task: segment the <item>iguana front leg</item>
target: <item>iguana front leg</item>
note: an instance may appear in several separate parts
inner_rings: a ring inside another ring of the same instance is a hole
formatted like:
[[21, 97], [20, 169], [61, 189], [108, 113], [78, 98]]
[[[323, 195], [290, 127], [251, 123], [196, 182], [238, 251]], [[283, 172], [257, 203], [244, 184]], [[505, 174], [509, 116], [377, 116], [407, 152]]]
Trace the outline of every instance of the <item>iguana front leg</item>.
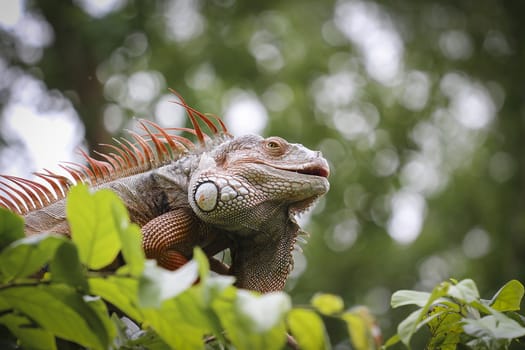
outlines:
[[213, 255], [229, 247], [229, 241], [227, 237], [220, 237], [200, 221], [189, 208], [179, 208], [161, 215], [151, 220], [142, 227], [143, 240], [142, 243], [146, 257], [156, 259], [159, 265], [170, 270], [174, 270], [185, 264], [191, 257], [195, 246], [201, 246], [207, 255], [210, 261], [210, 266], [213, 271], [221, 274], [225, 274], [229, 273], [229, 267], [217, 260], [213, 258]]

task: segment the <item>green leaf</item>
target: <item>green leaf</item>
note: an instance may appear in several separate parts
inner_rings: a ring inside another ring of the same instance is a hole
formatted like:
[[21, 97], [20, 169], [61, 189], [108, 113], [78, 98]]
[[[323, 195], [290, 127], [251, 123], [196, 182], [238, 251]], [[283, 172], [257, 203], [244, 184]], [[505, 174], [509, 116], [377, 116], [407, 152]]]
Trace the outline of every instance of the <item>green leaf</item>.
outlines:
[[[190, 292], [188, 290], [183, 294], [170, 300], [166, 300], [158, 309], [144, 309], [143, 312], [148, 323], [157, 333], [171, 348], [180, 349], [202, 349], [204, 335], [212, 332], [207, 326], [207, 322], [196, 324], [200, 320], [205, 320], [198, 307], [198, 300], [194, 299], [195, 295], [185, 298], [184, 303], [177, 300]], [[187, 307], [181, 310], [181, 306]], [[187, 315], [188, 309], [192, 309]]]
[[504, 285], [494, 296], [490, 302], [490, 306], [494, 309], [501, 312], [510, 311], [519, 311], [520, 309], [521, 301], [524, 295], [524, 287], [519, 281], [515, 280], [511, 280]]
[[216, 300], [213, 307], [221, 321], [228, 336], [234, 346], [239, 349], [281, 349], [286, 340], [286, 329], [284, 321], [284, 317], [290, 308], [290, 299], [285, 293], [279, 292], [268, 293], [260, 296], [255, 293], [243, 290], [237, 290], [237, 294], [235, 294], [236, 289], [232, 288], [226, 290], [222, 297]]
[[248, 291], [242, 290], [238, 290], [235, 305], [237, 312], [246, 319], [250, 320], [250, 327], [254, 332], [259, 333], [266, 332], [281, 322], [284, 316], [291, 309], [291, 302], [289, 296], [282, 292], [272, 292], [261, 295], [257, 295]]
[[395, 334], [386, 341], [383, 346], [383, 349], [387, 349], [387, 348], [392, 346], [398, 343], [399, 343], [400, 339], [399, 334]]
[[399, 323], [397, 329], [400, 340], [408, 347], [410, 346], [410, 341], [413, 335], [423, 326], [431, 322], [432, 320], [441, 315], [441, 313], [433, 313], [429, 310], [427, 305], [424, 307], [419, 309], [412, 312], [409, 316]]
[[169, 271], [157, 266], [155, 261], [147, 259], [143, 273], [139, 280], [139, 289], [138, 293], [139, 299], [139, 305], [142, 307], [151, 307], [158, 308], [163, 301], [174, 297], [191, 287], [198, 277], [198, 263], [194, 260], [190, 261], [176, 271]]
[[[218, 341], [224, 344], [228, 341], [224, 338], [223, 326], [219, 317], [216, 313], [213, 307], [216, 301], [216, 300], [224, 298], [224, 295], [229, 295], [237, 290], [233, 286], [235, 279], [233, 276], [211, 275], [200, 281], [199, 284], [190, 289], [190, 293], [198, 295], [198, 304], [205, 314], [207, 327], [213, 332], [217, 340]], [[180, 298], [176, 298], [178, 302], [183, 303], [184, 301], [185, 293]]]
[[65, 285], [40, 285], [36, 286], [21, 286], [4, 289], [0, 291], [0, 298], [4, 300], [14, 309], [28, 316], [44, 329], [64, 339], [72, 341], [84, 346], [99, 349], [107, 348], [111, 341], [113, 330], [107, 328], [107, 323], [102, 319], [98, 308], [93, 308], [83, 297], [70, 287]]
[[22, 218], [18, 215], [6, 209], [7, 208], [0, 207], [0, 251], [16, 240], [24, 237], [24, 222]]
[[152, 330], [143, 330], [134, 322], [125, 316], [120, 318], [116, 314], [112, 314], [111, 319], [117, 329], [118, 333], [114, 341], [114, 349], [137, 349], [160, 350], [170, 350], [170, 347]]
[[476, 285], [474, 281], [470, 279], [466, 279], [461, 281], [454, 285], [450, 285], [449, 289], [447, 294], [459, 300], [463, 301], [467, 303], [471, 303], [480, 300], [480, 296]]
[[[211, 300], [205, 300], [211, 293], [203, 291], [205, 288], [201, 283], [192, 287], [176, 297], [168, 301], [169, 307], [176, 309], [179, 315], [182, 315], [184, 325], [192, 327], [203, 334], [214, 334], [216, 338], [225, 342], [223, 334], [223, 328], [218, 317], [212, 308]], [[234, 288], [230, 286], [221, 291], [215, 290], [214, 300], [221, 298], [226, 293]], [[207, 284], [212, 280], [217, 277], [214, 276], [207, 279]], [[165, 309], [164, 303], [161, 309]], [[202, 337], [198, 339], [202, 340]]]
[[366, 350], [373, 349], [373, 343], [371, 343], [367, 325], [365, 320], [358, 315], [353, 313], [345, 313], [340, 317], [346, 322], [351, 342], [353, 346], [356, 350]]
[[417, 331], [419, 322], [421, 318], [422, 310], [423, 309], [419, 309], [412, 312], [411, 314], [398, 324], [397, 330], [397, 334], [398, 334], [401, 341], [408, 347], [410, 343], [411, 338], [416, 331]]
[[[78, 247], [81, 261], [91, 269], [100, 269], [108, 265], [113, 262], [121, 248], [121, 244], [118, 233], [119, 223], [115, 221], [113, 214], [113, 207], [123, 206], [122, 202], [115, 193], [109, 190], [100, 190], [92, 194], [89, 191], [86, 185], [81, 184], [73, 187], [69, 192], [66, 205], [66, 211], [71, 230], [72, 239]], [[117, 211], [126, 209], [117, 209]]]
[[478, 301], [474, 301], [468, 304], [468, 305], [473, 308], [469, 309], [469, 312], [473, 313], [476, 317], [480, 317], [481, 315], [479, 314], [491, 314], [493, 309], [488, 306], [488, 302], [485, 300], [481, 300], [481, 299]]
[[329, 347], [327, 343], [325, 327], [321, 318], [317, 313], [311, 310], [296, 308], [290, 311], [287, 317], [287, 323], [291, 333], [298, 343], [301, 349], [310, 350], [325, 349]]
[[[102, 298], [98, 296], [94, 296], [84, 295], [83, 298], [84, 301], [87, 305], [95, 314], [93, 318], [91, 318], [91, 313], [86, 313], [84, 317], [91, 325], [96, 326], [91, 328], [100, 336], [104, 338], [104, 343], [106, 340], [106, 334], [108, 343], [111, 343], [116, 335], [116, 330], [113, 323], [110, 318], [108, 314], [108, 310], [106, 305]], [[98, 328], [100, 322], [102, 327]]]
[[220, 324], [212, 324], [213, 320], [202, 300], [202, 294], [199, 292], [200, 288], [195, 286], [175, 298], [169, 301], [172, 303], [172, 307], [176, 307], [179, 313], [184, 316], [188, 325], [205, 330], [209, 330], [213, 329], [220, 332]]
[[193, 254], [193, 259], [198, 263], [199, 269], [199, 277], [203, 282], [209, 275], [209, 263], [208, 259], [205, 254], [200, 247], [196, 246], [194, 249]]
[[15, 335], [23, 349], [48, 350], [52, 350], [57, 349], [54, 335], [50, 332], [39, 327], [27, 317], [22, 315], [18, 315], [13, 313], [10, 313], [0, 316], [0, 323], [6, 326], [13, 335]]
[[145, 255], [142, 246], [142, 236], [140, 228], [137, 225], [130, 223], [129, 216], [126, 209], [123, 205], [119, 205], [113, 202], [111, 206], [113, 218], [115, 223], [122, 247], [122, 254], [131, 275], [138, 276], [142, 273], [144, 267]]
[[89, 286], [92, 293], [101, 297], [105, 300], [109, 302], [130, 317], [138, 322], [142, 322], [143, 318], [141, 311], [137, 308], [138, 300], [137, 294], [138, 288], [138, 281], [134, 279], [117, 276], [111, 276], [106, 278], [88, 278]]
[[201, 291], [202, 295], [203, 302], [206, 306], [210, 306], [213, 302], [215, 298], [219, 297], [227, 288], [232, 288], [235, 281], [234, 276], [215, 275], [202, 280], [202, 276], [200, 284], [202, 287]]
[[451, 284], [450, 282], [443, 282], [434, 288], [427, 300], [426, 304], [421, 308], [413, 312], [399, 324], [397, 329], [400, 340], [407, 346], [409, 346], [411, 338], [421, 326], [431, 321], [432, 317], [428, 317], [428, 313], [433, 303], [440, 298], [446, 296]]
[[395, 292], [394, 292], [391, 298], [391, 306], [394, 308], [407, 305], [416, 305], [422, 307], [427, 304], [429, 298], [431, 294], [430, 293], [410, 290], [400, 290]]
[[219, 290], [227, 287], [226, 283], [212, 284], [212, 278], [205, 278], [207, 288], [212, 288], [204, 292], [201, 285], [192, 286], [199, 276], [199, 262], [202, 258], [196, 249], [196, 257], [174, 272], [156, 266], [154, 261], [148, 260], [139, 282], [139, 304], [142, 308], [144, 318], [166, 343], [173, 348], [198, 349], [203, 348], [203, 338], [205, 334], [215, 333], [220, 339], [222, 330], [220, 324], [210, 308], [209, 303], [220, 294]]
[[195, 349], [202, 349], [203, 347], [205, 332], [197, 328], [185, 324], [185, 319], [181, 317], [176, 317], [167, 310], [162, 312], [158, 311], [148, 310], [146, 312], [148, 322], [155, 331], [161, 338], [165, 342], [173, 349], [186, 349], [190, 350]]
[[61, 245], [68, 241], [67, 237], [57, 235], [45, 234], [39, 234], [23, 238], [12, 243], [0, 253], [0, 270], [5, 280], [9, 280], [19, 278], [26, 277], [35, 273], [42, 269], [47, 262], [53, 257], [57, 248]]
[[451, 305], [444, 303], [439, 303], [432, 306], [428, 313], [428, 324], [431, 334], [431, 338], [428, 345], [429, 349], [455, 350], [460, 341], [460, 337], [463, 332], [461, 321], [462, 317], [461, 311], [457, 304]]
[[509, 340], [525, 336], [525, 327], [522, 326], [517, 322], [503, 314], [494, 310], [494, 314], [486, 316], [480, 319], [463, 319], [464, 324], [463, 327], [465, 333], [478, 338], [499, 339], [507, 339]]
[[356, 350], [371, 350], [376, 349], [381, 341], [379, 339], [381, 333], [374, 317], [366, 306], [356, 306], [349, 311], [344, 313], [341, 317], [347, 324], [348, 331], [350, 335], [350, 339], [353, 346]]
[[89, 287], [85, 275], [84, 269], [79, 260], [78, 251], [75, 245], [71, 241], [67, 240], [57, 248], [53, 259], [51, 260], [50, 267], [52, 281], [56, 283], [64, 283], [82, 291], [88, 291]]
[[342, 311], [344, 307], [344, 303], [340, 296], [324, 293], [319, 293], [314, 295], [311, 301], [311, 305], [315, 307], [319, 312], [325, 315], [333, 315]]

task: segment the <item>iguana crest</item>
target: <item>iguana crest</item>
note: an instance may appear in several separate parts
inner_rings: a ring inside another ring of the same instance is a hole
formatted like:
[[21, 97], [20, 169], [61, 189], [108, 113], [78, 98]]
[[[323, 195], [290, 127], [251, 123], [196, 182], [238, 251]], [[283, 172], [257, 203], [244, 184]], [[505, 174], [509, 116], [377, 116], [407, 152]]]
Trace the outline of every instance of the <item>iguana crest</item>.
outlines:
[[[80, 153], [86, 161], [88, 165], [68, 162], [59, 165], [69, 176], [55, 173], [45, 169], [33, 174], [39, 178], [43, 179], [47, 186], [39, 182], [13, 176], [0, 174], [0, 190], [5, 194], [0, 196], [0, 206], [22, 215], [44, 208], [57, 201], [65, 198], [70, 187], [79, 183], [86, 183], [92, 187], [132, 175], [143, 173], [149, 170], [157, 168], [192, 153], [196, 154], [219, 143], [232, 138], [222, 120], [214, 115], [206, 115], [187, 105], [184, 99], [176, 91], [170, 90], [178, 97], [179, 101], [171, 101], [185, 108], [193, 128], [163, 128], [151, 121], [143, 119], [139, 120], [139, 125], [146, 134], [140, 135], [133, 131], [128, 130], [135, 143], [125, 138], [113, 139], [117, 145], [107, 144], [100, 145], [110, 149], [109, 153], [94, 152], [104, 160], [97, 160], [80, 149]], [[172, 133], [181, 131], [196, 135], [199, 145], [185, 137]], [[203, 132], [198, 120], [205, 123], [210, 131], [210, 136]]]

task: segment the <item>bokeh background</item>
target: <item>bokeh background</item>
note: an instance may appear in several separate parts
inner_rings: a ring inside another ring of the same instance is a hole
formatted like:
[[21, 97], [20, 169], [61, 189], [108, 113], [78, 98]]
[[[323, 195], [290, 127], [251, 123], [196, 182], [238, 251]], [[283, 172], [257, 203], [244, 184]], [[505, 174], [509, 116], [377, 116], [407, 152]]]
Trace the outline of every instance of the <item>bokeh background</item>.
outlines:
[[331, 164], [331, 190], [310, 213], [301, 218], [311, 235], [303, 254], [296, 254], [296, 266], [287, 288], [296, 303], [307, 302], [317, 290], [342, 295], [347, 305], [366, 304], [375, 314], [386, 338], [392, 335], [404, 312], [389, 309], [390, 294], [399, 289], [429, 290], [445, 278], [473, 278], [487, 299], [509, 279], [525, 279], [525, 2], [494, 0], [406, 0], [380, 1], [352, 0], [324, 1], [158, 0], [154, 1], [108, 0], [44, 1], [0, 0], [0, 173], [25, 176], [41, 168], [55, 169], [59, 161], [80, 161], [74, 150], [81, 148], [92, 150], [133, 128], [137, 118], [149, 118], [164, 126], [182, 126], [187, 122], [181, 109], [170, 102], [169, 86], [179, 92], [194, 108], [224, 116], [233, 134], [254, 133], [279, 136], [322, 151]]

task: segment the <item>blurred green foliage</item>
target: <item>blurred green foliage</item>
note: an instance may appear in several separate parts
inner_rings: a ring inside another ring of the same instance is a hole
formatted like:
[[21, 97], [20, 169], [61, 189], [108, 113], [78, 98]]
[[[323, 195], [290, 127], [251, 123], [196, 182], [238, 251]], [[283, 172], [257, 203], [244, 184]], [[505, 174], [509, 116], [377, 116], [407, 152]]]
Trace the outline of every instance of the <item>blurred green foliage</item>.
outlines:
[[[308, 305], [292, 307], [290, 296], [282, 291], [263, 294], [235, 288], [233, 277], [211, 274], [206, 256], [199, 248], [195, 248], [192, 260], [176, 271], [166, 270], [158, 266], [154, 260], [146, 260], [141, 247], [140, 228], [130, 222], [127, 212], [116, 194], [106, 189], [92, 194], [85, 184], [72, 187], [67, 199], [67, 216], [73, 239], [60, 235], [45, 233], [25, 237], [18, 215], [0, 207], [0, 217], [5, 223], [0, 229], [4, 242], [0, 249], [0, 343], [3, 349], [153, 349], [157, 350], [182, 349], [329, 349], [334, 341], [328, 337], [324, 319], [337, 322], [346, 328], [343, 341], [357, 350], [379, 350], [376, 336], [376, 325], [367, 308], [363, 306], [346, 310], [340, 297], [329, 294], [317, 294]], [[118, 255], [120, 250], [125, 261], [117, 270], [105, 269]], [[92, 226], [93, 222], [105, 223]]]
[[385, 334], [392, 335], [403, 316], [389, 308], [390, 295], [397, 289], [431, 290], [438, 282], [451, 278], [475, 280], [482, 295], [492, 295], [509, 279], [525, 280], [525, 209], [524, 100], [525, 24], [522, 19], [525, 3], [517, 1], [418, 1], [410, 0], [384, 1], [263, 1], [217, 0], [113, 1], [116, 7], [105, 12], [91, 10], [89, 1], [25, 1], [25, 15], [32, 18], [38, 41], [25, 26], [0, 28], [0, 103], [5, 114], [17, 99], [16, 81], [28, 75], [44, 82], [47, 95], [32, 101], [42, 110], [64, 109], [63, 97], [70, 101], [85, 126], [87, 144], [108, 143], [116, 131], [105, 128], [111, 120], [121, 130], [132, 116], [149, 117], [155, 116], [157, 103], [171, 86], [198, 110], [223, 115], [241, 95], [262, 103], [268, 118], [263, 135], [277, 135], [322, 151], [331, 164], [331, 191], [314, 210], [307, 226], [312, 238], [297, 258], [296, 271], [287, 288], [296, 302], [307, 302], [316, 291], [340, 294], [347, 304], [365, 304], [371, 308]]
[[460, 281], [452, 280], [440, 283], [433, 289], [431, 293], [406, 290], [401, 290], [394, 293], [392, 297], [392, 307], [396, 308], [401, 306], [414, 305], [420, 307], [411, 313], [397, 326], [398, 333], [386, 342], [384, 347], [389, 347], [399, 342], [404, 343], [409, 349], [411, 339], [422, 327], [427, 326], [430, 334], [426, 349], [447, 349], [466, 348], [474, 350], [491, 349], [508, 349], [512, 342], [516, 346], [524, 346], [519, 344], [521, 338], [525, 335], [524, 318], [518, 313], [524, 293], [524, 287], [518, 280], [512, 280], [505, 284], [494, 296], [491, 300], [481, 299], [475, 282], [470, 279]]

